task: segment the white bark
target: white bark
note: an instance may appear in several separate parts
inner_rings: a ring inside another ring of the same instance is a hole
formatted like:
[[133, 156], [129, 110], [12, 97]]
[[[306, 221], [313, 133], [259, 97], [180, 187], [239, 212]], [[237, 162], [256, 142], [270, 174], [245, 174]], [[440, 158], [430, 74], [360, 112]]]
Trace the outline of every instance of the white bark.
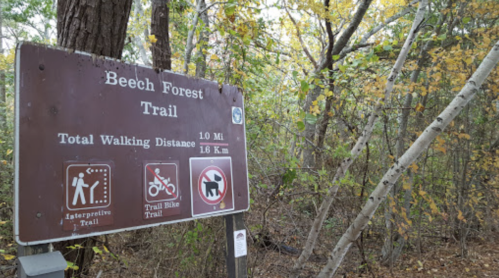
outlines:
[[358, 140], [350, 153], [351, 157], [343, 160], [334, 177], [332, 182], [333, 186], [329, 189], [319, 209], [318, 214], [315, 219], [303, 251], [293, 267], [293, 271], [300, 269], [310, 256], [315, 245], [324, 221], [335, 196], [339, 188], [339, 182], [345, 175], [353, 161], [358, 157], [365, 147], [370, 138], [374, 128], [374, 124], [378, 118], [384, 104], [389, 100], [394, 84], [395, 80], [403, 65], [410, 50], [417, 33], [418, 29], [424, 18], [424, 15], [428, 0], [422, 0], [420, 4], [414, 21], [411, 29], [386, 83], [385, 96], [383, 100], [379, 100], [376, 104], [375, 109], [371, 115]]
[[[0, 70], [0, 130], [5, 130], [5, 110], [6, 91], [5, 82], [5, 72], [2, 70]], [[3, 11], [2, 7], [2, 3], [0, 3], [0, 56], [4, 57], [2, 56], [4, 55], [3, 40], [3, 33], [2, 29], [3, 25], [3, 17], [2, 15]], [[0, 154], [0, 159], [2, 156], [2, 154]]]
[[[138, 36], [134, 36], [134, 42], [136, 46], [137, 46], [139, 50], [139, 54], [144, 65], [151, 66], [151, 63], [148, 57], [147, 52], [144, 46], [142, 41]], [[140, 17], [145, 18], [144, 13], [142, 5], [140, 0], [135, 0], [135, 8], [136, 12]], [[146, 27], [144, 31], [144, 38], [147, 38], [149, 33], [147, 27]]]
[[413, 144], [393, 165], [385, 174], [375, 189], [370, 196], [367, 202], [357, 217], [340, 239], [328, 259], [328, 263], [322, 270], [318, 277], [332, 277], [352, 244], [358, 237], [363, 229], [365, 228], [380, 204], [386, 197], [389, 191], [397, 180], [408, 167], [428, 148], [430, 144], [443, 130], [461, 111], [475, 95], [492, 70], [499, 61], [499, 43], [498, 41], [460, 92], [445, 109], [425, 130]]
[[188, 75], [188, 66], [190, 62], [193, 49], [194, 49], [194, 45], [193, 41], [195, 30], [196, 30], [199, 17], [201, 10], [202, 1], [198, 0], [197, 0], [197, 4], [192, 24], [192, 28], [189, 30], [187, 39], [186, 44], [184, 60], [184, 73]]

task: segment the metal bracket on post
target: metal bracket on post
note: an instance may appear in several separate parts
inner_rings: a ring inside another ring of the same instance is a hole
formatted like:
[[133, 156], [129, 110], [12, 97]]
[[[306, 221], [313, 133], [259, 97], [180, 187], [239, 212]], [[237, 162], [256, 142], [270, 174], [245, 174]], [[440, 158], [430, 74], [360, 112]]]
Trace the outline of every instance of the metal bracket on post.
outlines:
[[[226, 249], [226, 258], [228, 274], [229, 278], [247, 278], [247, 262], [246, 247], [245, 228], [244, 224], [243, 213], [237, 213], [235, 214], [225, 216], [226, 232], [226, 242], [227, 240]], [[235, 231], [241, 231], [240, 234], [244, 234], [244, 238], [235, 238]], [[244, 255], [242, 256], [240, 255], [241, 249], [243, 249]], [[244, 246], [236, 246], [239, 244], [244, 244]], [[236, 248], [238, 248], [238, 254], [236, 254]]]
[[50, 252], [49, 244], [42, 244], [44, 245], [24, 246], [18, 246], [18, 269], [19, 273], [18, 277], [23, 278], [64, 278], [64, 271], [67, 266], [66, 260], [59, 251], [54, 252]]

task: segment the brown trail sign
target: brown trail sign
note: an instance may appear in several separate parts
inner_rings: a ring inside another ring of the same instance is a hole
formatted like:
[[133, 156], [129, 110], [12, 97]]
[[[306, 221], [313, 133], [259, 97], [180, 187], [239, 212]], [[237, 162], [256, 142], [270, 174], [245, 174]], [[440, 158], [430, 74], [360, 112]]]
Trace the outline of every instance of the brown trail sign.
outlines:
[[249, 209], [249, 201], [243, 97], [236, 87], [224, 85], [220, 90], [218, 83], [188, 77], [170, 72], [157, 72], [151, 68], [105, 59], [100, 59], [84, 53], [75, 53], [29, 44], [22, 44], [17, 47], [16, 60], [16, 130], [15, 151], [16, 159], [15, 196], [15, 237], [20, 245], [31, 245], [104, 234], [211, 216], [231, 214]]

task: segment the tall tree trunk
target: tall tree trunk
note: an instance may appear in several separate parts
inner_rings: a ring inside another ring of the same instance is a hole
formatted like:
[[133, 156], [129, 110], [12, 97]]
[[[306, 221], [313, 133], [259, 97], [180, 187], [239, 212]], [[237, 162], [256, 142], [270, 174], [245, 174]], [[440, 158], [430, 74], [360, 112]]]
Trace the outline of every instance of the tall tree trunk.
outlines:
[[[6, 95], [5, 78], [5, 74], [4, 70], [0, 70], [0, 129], [2, 132], [4, 131], [6, 126], [5, 118], [5, 114], [6, 108], [5, 110], [6, 102]], [[3, 14], [2, 3], [0, 3], [0, 56], [4, 56], [3, 41], [3, 34], [2, 29], [3, 25]], [[0, 154], [0, 160], [3, 156], [3, 154]]]
[[199, 35], [198, 44], [200, 44], [196, 57], [196, 77], [200, 78], [204, 78], [206, 74], [207, 67], [206, 58], [206, 52], [208, 44], [209, 38], [209, 31], [208, 33], [209, 25], [208, 11], [206, 8], [206, 4], [205, 0], [197, 0], [200, 1], [200, 9], [205, 11], [200, 14], [200, 17], [204, 24], [204, 28]]
[[[396, 224], [395, 217], [390, 213], [386, 215], [388, 218], [386, 222], [387, 234], [382, 250], [382, 255], [381, 264], [390, 267], [396, 262], [402, 251], [406, 241], [404, 236], [400, 235], [396, 230], [392, 229], [392, 225]], [[407, 127], [410, 114], [413, 96], [411, 91], [407, 91], [403, 105], [398, 117], [399, 128], [398, 131], [396, 145], [396, 159], [402, 156], [405, 150]], [[419, 58], [417, 62], [417, 68], [411, 73], [410, 84], [416, 84], [424, 64], [429, 60], [430, 56], [428, 52], [434, 45], [434, 41], [431, 40], [426, 43], [421, 50]], [[404, 204], [404, 208], [408, 218], [410, 214], [410, 199], [412, 197], [412, 183], [403, 195], [409, 200], [405, 199]], [[436, 36], [440, 35], [443, 23], [447, 20], [447, 13], [442, 13], [436, 25], [437, 27], [435, 31]], [[397, 184], [395, 184], [390, 195], [397, 199], [398, 192], [399, 192]], [[450, 9], [452, 5], [452, 1], [448, 2], [447, 9]], [[412, 181], [412, 175], [409, 180]], [[393, 235], [390, 231], [394, 231]], [[392, 217], [394, 221], [391, 221]]]
[[[144, 46], [143, 42], [140, 38], [140, 36], [134, 36], [134, 41], [136, 45], [139, 49], [139, 54], [143, 63], [147, 66], [151, 66], [151, 62], [147, 56], [147, 52]], [[138, 21], [140, 18], [144, 18], [144, 11], [142, 5], [141, 0], [134, 0], [135, 2], [135, 14], [137, 15]], [[149, 35], [149, 31], [147, 27], [146, 27], [143, 32], [143, 39], [147, 39]]]
[[161, 68], [162, 69], [171, 70], [171, 52], [169, 40], [169, 13], [168, 0], [152, 0], [151, 32], [151, 34], [156, 36], [157, 41], [151, 45], [152, 53], [153, 67]]
[[88, 52], [93, 54], [116, 58], [121, 58], [126, 35], [127, 25], [132, 3], [132, 0], [116, 0], [112, 1], [98, 0], [76, 1], [78, 0], [59, 0], [57, 10], [57, 41], [58, 45], [66, 48]]
[[[428, 148], [431, 143], [463, 109], [473, 98], [476, 94], [484, 81], [499, 61], [499, 42], [496, 42], [493, 48], [485, 58], [481, 64], [459, 93], [437, 118], [432, 122], [404, 154], [392, 166], [385, 174], [368, 199], [365, 205], [354, 221], [340, 239], [332, 252], [328, 258], [328, 262], [321, 272], [318, 276], [320, 278], [333, 276], [352, 244], [358, 237], [368, 224], [378, 207], [385, 199], [392, 187], [405, 170]], [[424, 1], [419, 5], [423, 5]]]
[[[127, 24], [133, 0], [115, 0], [111, 1], [101, 0], [89, 0], [85, 1], [71, 0], [59, 0], [57, 4], [57, 35], [58, 45], [62, 47], [83, 51], [98, 55], [106, 56], [119, 59], [121, 58], [126, 35]], [[68, 270], [65, 277], [79, 277], [87, 274], [94, 255], [92, 248], [95, 244], [94, 238], [84, 238], [55, 243], [54, 248], [61, 251], [64, 254], [67, 261], [73, 262], [80, 268], [77, 270]], [[78, 248], [71, 250], [66, 247], [73, 246], [78, 243], [83, 248]]]

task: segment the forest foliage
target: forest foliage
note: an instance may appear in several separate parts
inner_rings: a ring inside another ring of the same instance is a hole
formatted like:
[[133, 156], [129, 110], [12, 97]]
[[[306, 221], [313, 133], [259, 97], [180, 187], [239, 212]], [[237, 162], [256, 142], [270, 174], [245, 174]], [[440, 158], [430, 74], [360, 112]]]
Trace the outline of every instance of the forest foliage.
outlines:
[[[251, 207], [246, 216], [250, 248], [249, 265], [251, 277], [269, 277], [258, 273], [258, 263], [264, 248], [290, 248], [291, 253], [301, 253], [320, 207], [332, 188], [338, 186], [314, 248], [314, 256], [325, 259], [347, 227], [352, 223], [385, 173], [449, 104], [466, 83], [499, 39], [499, 0], [432, 0], [424, 11], [424, 17], [404, 63], [397, 75], [389, 98], [385, 99], [387, 80], [411, 29], [420, 1], [396, 0], [355, 1], [343, 0], [259, 0], [232, 0], [220, 2], [200, 0], [169, 0], [170, 40], [172, 71], [239, 86], [244, 95]], [[469, 256], [469, 240], [492, 240], [499, 230], [499, 74], [494, 69], [473, 99], [407, 170], [393, 187], [359, 238], [342, 273], [375, 271], [369, 266], [380, 264], [390, 268], [397, 266], [401, 254], [412, 252], [419, 255], [416, 269], [421, 270], [424, 253], [435, 241], [451, 242], [458, 246], [463, 259]], [[146, 258], [156, 258], [153, 267], [159, 277], [223, 276], [225, 263], [216, 258], [223, 257], [223, 220], [207, 219], [155, 229], [144, 234], [132, 233], [102, 238], [95, 251], [98, 256], [94, 268], [131, 276], [141, 262], [129, 260], [130, 254], [142, 252]], [[2, 265], [11, 265], [17, 252], [12, 233], [14, 70], [15, 44], [21, 41], [31, 41], [56, 46], [56, 8], [53, 0], [4, 0], [2, 4], [0, 60], [0, 198], [0, 260]], [[126, 62], [151, 65], [151, 48], [158, 40], [151, 33], [151, 0], [135, 0], [129, 20], [123, 58]], [[380, 108], [370, 139], [357, 154], [353, 149], [378, 104]], [[316, 276], [325, 263], [306, 263], [295, 270], [303, 277]], [[341, 40], [358, 13], [358, 7], [366, 3], [368, 8], [355, 29], [341, 47]], [[351, 166], [337, 179], [337, 171], [344, 161], [352, 159]], [[168, 258], [160, 250], [167, 250], [174, 255]], [[203, 62], [207, 67], [200, 75]], [[279, 273], [286, 278], [290, 273]]]

